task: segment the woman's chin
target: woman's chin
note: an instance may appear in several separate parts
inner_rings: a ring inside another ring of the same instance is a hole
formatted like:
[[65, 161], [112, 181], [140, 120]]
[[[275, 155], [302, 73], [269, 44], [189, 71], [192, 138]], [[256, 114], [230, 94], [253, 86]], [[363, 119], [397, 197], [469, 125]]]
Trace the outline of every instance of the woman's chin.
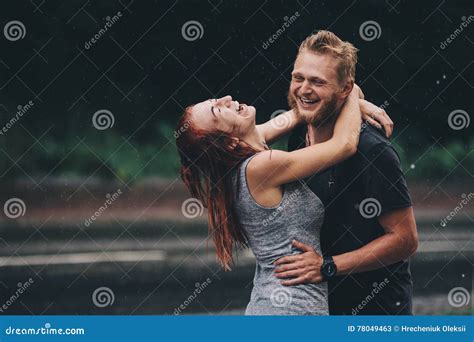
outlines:
[[248, 111], [251, 116], [255, 117], [256, 115], [256, 108], [253, 106], [248, 106]]

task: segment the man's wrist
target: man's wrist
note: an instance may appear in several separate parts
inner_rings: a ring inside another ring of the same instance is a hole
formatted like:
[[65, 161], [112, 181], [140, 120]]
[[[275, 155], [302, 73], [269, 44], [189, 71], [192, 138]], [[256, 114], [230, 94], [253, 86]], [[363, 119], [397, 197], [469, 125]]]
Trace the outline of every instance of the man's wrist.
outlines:
[[337, 272], [337, 267], [332, 256], [325, 256], [324, 255], [322, 264], [320, 268], [323, 279], [327, 280], [332, 278], [336, 276]]
[[344, 254], [340, 255], [337, 255], [333, 256], [334, 263], [336, 264], [337, 270], [337, 275], [341, 275], [349, 273], [348, 272], [348, 266]]

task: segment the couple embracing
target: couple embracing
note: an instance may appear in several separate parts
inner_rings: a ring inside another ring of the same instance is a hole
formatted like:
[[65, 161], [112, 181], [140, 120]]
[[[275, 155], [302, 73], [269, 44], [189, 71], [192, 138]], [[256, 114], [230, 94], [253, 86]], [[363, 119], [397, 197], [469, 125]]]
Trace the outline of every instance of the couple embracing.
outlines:
[[[256, 259], [256, 268], [250, 300], [246, 310], [247, 315], [408, 315], [412, 313], [412, 286], [409, 258], [417, 249], [417, 231], [411, 201], [398, 155], [390, 143], [393, 125], [385, 111], [365, 100], [362, 90], [354, 83], [358, 49], [328, 31], [317, 31], [301, 43], [293, 68], [288, 94], [289, 111], [263, 124], [257, 125], [255, 107], [240, 103], [230, 96], [204, 101], [188, 107], [179, 122], [178, 127], [189, 126], [176, 140], [182, 164], [181, 177], [193, 196], [199, 199], [208, 210], [209, 231], [215, 246], [218, 261], [227, 271], [232, 266], [234, 248], [240, 246], [250, 247]], [[288, 151], [270, 149], [268, 145], [290, 132]], [[283, 294], [284, 302], [278, 300]]]

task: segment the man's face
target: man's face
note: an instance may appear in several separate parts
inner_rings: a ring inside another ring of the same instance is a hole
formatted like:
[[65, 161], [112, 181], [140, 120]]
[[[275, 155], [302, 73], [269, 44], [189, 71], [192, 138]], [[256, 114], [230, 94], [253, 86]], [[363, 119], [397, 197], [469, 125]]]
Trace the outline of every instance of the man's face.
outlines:
[[337, 60], [328, 54], [319, 54], [307, 51], [303, 51], [298, 54], [295, 62], [288, 94], [288, 101], [289, 105], [298, 115], [302, 116], [307, 123], [315, 125], [323, 124], [336, 117], [343, 103], [346, 96], [343, 95], [342, 88], [338, 81], [336, 67], [337, 69]]

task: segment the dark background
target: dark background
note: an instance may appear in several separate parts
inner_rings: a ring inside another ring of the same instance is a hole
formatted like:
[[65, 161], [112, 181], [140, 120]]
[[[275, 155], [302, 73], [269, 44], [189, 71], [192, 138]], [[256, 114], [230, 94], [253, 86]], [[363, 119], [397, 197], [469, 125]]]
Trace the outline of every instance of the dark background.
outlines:
[[[23, 216], [13, 219], [2, 214], [0, 226], [2, 253], [0, 260], [0, 305], [15, 292], [18, 283], [33, 277], [35, 284], [8, 308], [7, 313], [72, 313], [171, 314], [194, 291], [195, 285], [210, 277], [214, 282], [183, 313], [241, 313], [248, 299], [253, 271], [253, 258], [245, 251], [233, 272], [224, 274], [215, 263], [213, 252], [206, 239], [205, 213], [193, 221], [183, 216], [181, 206], [188, 195], [177, 177], [179, 162], [172, 136], [179, 117], [187, 105], [228, 94], [257, 108], [258, 122], [266, 121], [275, 110], [287, 109], [286, 98], [292, 67], [299, 43], [316, 29], [328, 29], [360, 48], [356, 79], [369, 101], [384, 106], [396, 125], [392, 140], [402, 159], [402, 165], [414, 198], [421, 243], [413, 264], [416, 297], [415, 312], [432, 314], [465, 313], [468, 307], [452, 308], [445, 299], [449, 290], [459, 286], [472, 290], [472, 204], [463, 208], [446, 228], [438, 224], [472, 191], [474, 166], [472, 124], [455, 131], [448, 123], [448, 115], [455, 110], [465, 110], [468, 121], [473, 110], [473, 26], [472, 22], [443, 49], [439, 46], [473, 13], [472, 1], [184, 1], [2, 1], [0, 27], [15, 19], [26, 27], [26, 37], [13, 42], [0, 35], [0, 126], [6, 125], [19, 107], [33, 101], [34, 105], [0, 137], [0, 203], [19, 197], [27, 206]], [[121, 188], [124, 194], [91, 227], [84, 227], [84, 219], [92, 215], [108, 195]], [[97, 308], [91, 301], [92, 292], [101, 285], [113, 289], [115, 302], [106, 308]], [[93, 114], [102, 108], [111, 111], [115, 124], [107, 130], [97, 130], [92, 123]], [[360, 25], [372, 19], [381, 26], [380, 38], [371, 41], [363, 40], [359, 32]], [[182, 37], [182, 26], [192, 19], [199, 22], [203, 29], [201, 38], [190, 42]], [[118, 10], [123, 16], [88, 49], [84, 46]], [[299, 17], [266, 49], [263, 45], [297, 10]], [[159, 250], [148, 259], [144, 254]], [[276, 146], [284, 149], [284, 141]]]
[[[0, 169], [9, 169], [3, 176], [9, 178], [42, 175], [88, 175], [102, 164], [85, 147], [73, 149], [82, 138], [104, 160], [112, 150], [118, 149], [107, 163], [111, 170], [103, 166], [96, 174], [125, 180], [153, 175], [173, 175], [178, 168], [173, 144], [167, 145], [179, 116], [187, 105], [209, 98], [230, 94], [239, 100], [257, 106], [260, 121], [266, 120], [274, 110], [287, 108], [286, 95], [291, 69], [299, 43], [314, 30], [325, 28], [331, 30], [360, 49], [357, 81], [371, 101], [379, 105], [388, 100], [387, 111], [396, 123], [395, 139], [405, 163], [413, 164], [432, 143], [438, 158], [430, 154], [418, 161], [416, 169], [408, 173], [409, 177], [442, 177], [455, 165], [443, 145], [459, 160], [473, 145], [469, 128], [458, 131], [450, 129], [447, 123], [448, 114], [456, 109], [473, 112], [472, 92], [472, 27], [468, 26], [444, 51], [440, 46], [472, 11], [469, 1], [343, 1], [331, 2], [309, 1], [137, 1], [129, 3], [125, 0], [93, 2], [73, 1], [50, 1], [44, 2], [12, 1], [2, 3], [2, 25], [11, 20], [18, 20], [26, 24], [26, 38], [16, 41], [0, 40], [1, 120], [7, 122], [17, 106], [34, 100], [34, 109], [20, 122], [25, 129], [18, 128], [0, 139], [9, 157], [1, 158]], [[93, 113], [102, 108], [110, 110], [115, 118], [114, 130], [98, 131], [90, 124]], [[202, 38], [191, 42], [184, 40], [180, 28], [189, 20], [198, 20], [204, 29]], [[368, 19], [378, 22], [381, 28], [381, 38], [366, 42], [359, 35], [359, 26]], [[84, 46], [103, 26], [105, 18], [122, 11], [123, 16], [88, 51]], [[296, 10], [301, 15], [267, 50], [261, 46]], [[24, 156], [25, 148], [35, 142], [31, 135], [40, 140]], [[9, 168], [11, 161], [23, 155], [17, 167]], [[471, 156], [464, 163], [472, 169], [474, 160]], [[150, 162], [158, 146], [164, 149]], [[462, 170], [454, 170], [460, 176], [466, 176]], [[60, 160], [60, 165], [50, 172]]]

